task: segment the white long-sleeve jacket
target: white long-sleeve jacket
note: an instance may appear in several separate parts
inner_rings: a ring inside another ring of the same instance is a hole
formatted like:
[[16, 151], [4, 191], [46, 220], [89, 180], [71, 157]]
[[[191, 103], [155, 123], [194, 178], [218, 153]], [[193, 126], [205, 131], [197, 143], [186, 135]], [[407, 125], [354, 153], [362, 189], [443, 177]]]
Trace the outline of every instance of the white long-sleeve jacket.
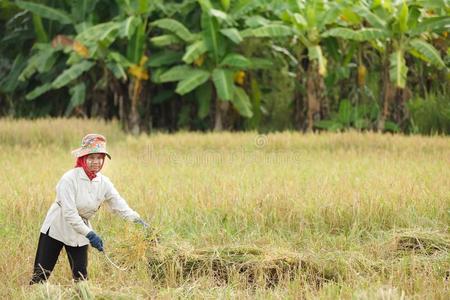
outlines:
[[49, 209], [40, 231], [43, 233], [48, 233], [50, 237], [60, 241], [69, 246], [83, 246], [89, 244], [89, 240], [85, 237], [92, 229], [89, 220], [104, 202], [109, 206], [112, 211], [118, 214], [125, 219], [133, 221], [140, 218], [139, 214], [131, 209], [115, 188], [109, 178], [99, 173], [91, 182], [82, 168], [78, 167], [70, 170], [63, 175], [56, 187], [56, 200]]

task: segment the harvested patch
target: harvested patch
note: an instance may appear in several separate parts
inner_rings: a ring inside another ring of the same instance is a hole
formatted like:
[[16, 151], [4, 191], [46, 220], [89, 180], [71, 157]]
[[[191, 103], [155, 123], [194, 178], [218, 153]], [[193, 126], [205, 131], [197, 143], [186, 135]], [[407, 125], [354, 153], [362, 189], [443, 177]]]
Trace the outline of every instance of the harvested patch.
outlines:
[[402, 253], [407, 252], [413, 252], [426, 255], [432, 255], [438, 252], [446, 252], [450, 251], [450, 240], [448, 235], [439, 232], [433, 231], [404, 231], [402, 232], [396, 232], [391, 242], [393, 246], [394, 251]]
[[148, 257], [150, 273], [153, 279], [164, 282], [180, 283], [189, 280], [194, 280], [203, 276], [210, 276], [218, 285], [222, 285], [237, 281], [247, 286], [256, 286], [272, 287], [283, 281], [288, 281], [300, 276], [320, 287], [326, 281], [335, 280], [335, 275], [320, 268], [313, 260], [299, 254], [290, 252], [249, 247], [235, 246], [237, 247], [225, 247], [206, 249], [197, 249], [178, 247], [159, 247], [150, 249]]

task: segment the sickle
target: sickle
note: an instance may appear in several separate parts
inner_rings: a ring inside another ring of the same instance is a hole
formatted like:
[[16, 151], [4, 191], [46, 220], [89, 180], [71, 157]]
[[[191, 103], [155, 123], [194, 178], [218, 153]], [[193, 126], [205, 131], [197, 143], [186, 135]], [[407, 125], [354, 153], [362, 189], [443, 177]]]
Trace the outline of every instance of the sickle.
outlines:
[[114, 263], [109, 257], [104, 250], [102, 251], [101, 251], [104, 255], [109, 263], [117, 269], [121, 271], [125, 271], [129, 268], [127, 267], [121, 267]]

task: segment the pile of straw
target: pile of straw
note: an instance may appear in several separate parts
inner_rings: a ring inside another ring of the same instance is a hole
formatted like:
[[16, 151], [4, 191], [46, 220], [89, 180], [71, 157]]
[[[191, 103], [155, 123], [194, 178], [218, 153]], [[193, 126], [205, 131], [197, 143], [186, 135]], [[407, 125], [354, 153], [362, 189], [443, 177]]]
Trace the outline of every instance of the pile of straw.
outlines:
[[443, 233], [432, 231], [425, 231], [421, 230], [413, 231], [403, 231], [395, 233], [392, 241], [395, 251], [401, 253], [414, 252], [418, 254], [428, 255], [432, 255], [438, 252], [450, 252], [450, 240], [448, 235]]
[[250, 286], [254, 285], [272, 287], [283, 281], [293, 280], [297, 276], [303, 276], [317, 285], [321, 285], [325, 281], [334, 280], [333, 274], [328, 274], [317, 265], [313, 260], [299, 254], [290, 252], [246, 246], [220, 247], [205, 249], [195, 249], [188, 247], [177, 246], [165, 247], [160, 246], [149, 249], [148, 254], [149, 272], [154, 280], [176, 283], [188, 280], [194, 280], [203, 276], [210, 276], [219, 285], [228, 284], [234, 280], [243, 281]]

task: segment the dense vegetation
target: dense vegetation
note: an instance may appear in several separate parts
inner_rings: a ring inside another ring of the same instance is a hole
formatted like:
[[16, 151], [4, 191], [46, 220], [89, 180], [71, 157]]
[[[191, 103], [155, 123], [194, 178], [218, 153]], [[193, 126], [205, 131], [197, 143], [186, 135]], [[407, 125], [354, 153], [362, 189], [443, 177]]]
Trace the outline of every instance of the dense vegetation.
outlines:
[[448, 72], [449, 58], [448, 33], [450, 8], [447, 0], [341, 0], [337, 1], [315, 0], [219, 0], [150, 1], [136, 0], [4, 1], [0, 3], [0, 115], [16, 117], [73, 116], [109, 119], [118, 118], [126, 130], [135, 133], [155, 130], [241, 130], [256, 129], [262, 131], [289, 129], [307, 130], [324, 129], [337, 131], [352, 127], [362, 130], [399, 131], [417, 133], [450, 133], [450, 101], [448, 95], [449, 76]]

